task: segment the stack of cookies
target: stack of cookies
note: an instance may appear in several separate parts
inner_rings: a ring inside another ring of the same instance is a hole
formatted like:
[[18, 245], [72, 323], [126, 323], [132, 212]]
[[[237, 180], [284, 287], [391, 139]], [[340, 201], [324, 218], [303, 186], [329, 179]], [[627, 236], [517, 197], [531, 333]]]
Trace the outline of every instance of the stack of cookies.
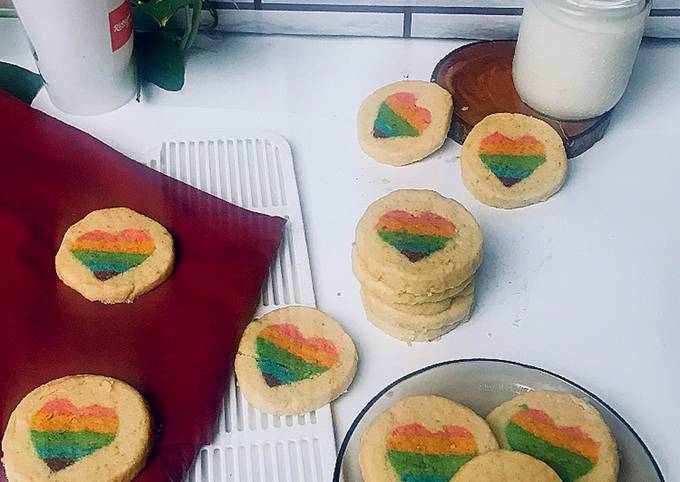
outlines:
[[459, 203], [430, 190], [397, 190], [370, 205], [357, 225], [355, 243], [352, 254], [353, 270], [361, 284], [361, 295], [368, 319], [387, 334], [404, 341], [429, 341], [438, 338], [469, 318], [474, 302], [474, 275], [482, 260], [482, 232], [474, 217]]

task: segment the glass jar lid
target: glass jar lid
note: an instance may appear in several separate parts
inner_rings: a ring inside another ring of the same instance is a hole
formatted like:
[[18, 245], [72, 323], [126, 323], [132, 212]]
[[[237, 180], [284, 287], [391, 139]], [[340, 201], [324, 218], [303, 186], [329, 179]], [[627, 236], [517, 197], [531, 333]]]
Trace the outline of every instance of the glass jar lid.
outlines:
[[651, 5], [651, 0], [536, 0], [534, 1], [550, 3], [554, 6], [572, 15], [582, 16], [597, 15], [606, 18], [610, 18], [633, 17], [645, 11]]

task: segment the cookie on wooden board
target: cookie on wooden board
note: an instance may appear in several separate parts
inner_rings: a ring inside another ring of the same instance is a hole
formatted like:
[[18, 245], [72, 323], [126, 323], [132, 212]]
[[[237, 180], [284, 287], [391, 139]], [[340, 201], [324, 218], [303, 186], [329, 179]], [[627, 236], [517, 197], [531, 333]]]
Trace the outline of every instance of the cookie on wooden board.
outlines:
[[401, 482], [410, 480], [449, 481], [462, 466], [479, 455], [497, 449], [498, 445], [490, 429], [483, 419], [466, 407], [446, 398], [429, 395], [404, 398], [372, 421], [362, 436], [359, 457], [361, 472], [365, 482]]
[[174, 261], [173, 239], [167, 230], [157, 222], [128, 208], [119, 207], [93, 211], [67, 230], [55, 258], [56, 272], [61, 280], [89, 300], [110, 303], [130, 302], [159, 285], [171, 274]]
[[74, 481], [131, 482], [145, 465], [152, 441], [152, 421], [146, 402], [138, 392], [124, 382], [111, 378], [92, 375], [76, 375], [53, 380], [33, 390], [20, 402], [11, 415], [2, 441], [3, 461], [9, 482], [32, 481], [69, 482]]
[[335, 399], [347, 390], [356, 372], [358, 358], [354, 343], [337, 322], [319, 310], [300, 306], [292, 306], [273, 311], [250, 323], [242, 336], [235, 362], [235, 371], [240, 388], [247, 400], [262, 412], [278, 415], [289, 415], [305, 413], [317, 409]]
[[541, 460], [547, 464], [566, 482], [615, 482], [618, 474], [619, 462], [616, 445], [611, 432], [596, 409], [582, 399], [566, 393], [546, 391], [533, 391], [516, 397], [494, 409], [487, 417], [487, 421], [492, 428], [501, 446], [506, 449], [519, 451]]
[[546, 464], [534, 458], [519, 452], [503, 450], [497, 450], [483, 454], [473, 459], [462, 467], [450, 482], [562, 482], [555, 472]]
[[453, 107], [453, 102], [449, 92], [434, 83], [416, 80], [404, 80], [381, 87], [364, 100], [359, 109], [358, 116], [358, 138], [361, 147], [366, 154], [380, 162], [397, 166], [405, 165], [422, 159], [443, 146], [449, 128]]
[[540, 119], [520, 114], [501, 113], [488, 116], [474, 127], [463, 144], [461, 156], [461, 170], [464, 183], [468, 190], [479, 200], [488, 205], [501, 208], [518, 208], [545, 201], [559, 190], [566, 179], [568, 164], [563, 142], [558, 133], [549, 125]]

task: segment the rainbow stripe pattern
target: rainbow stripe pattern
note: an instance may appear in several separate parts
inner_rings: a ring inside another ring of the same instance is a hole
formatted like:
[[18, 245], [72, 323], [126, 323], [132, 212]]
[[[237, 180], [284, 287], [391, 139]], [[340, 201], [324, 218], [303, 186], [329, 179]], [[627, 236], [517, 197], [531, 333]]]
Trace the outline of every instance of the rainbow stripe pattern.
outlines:
[[117, 414], [113, 409], [95, 405], [78, 408], [69, 399], [55, 399], [46, 403], [31, 419], [31, 440], [39, 458], [44, 461], [53, 472], [61, 470], [90, 455], [96, 451], [112, 443], [116, 436], [119, 424], [119, 419]]
[[145, 231], [133, 229], [126, 229], [117, 233], [95, 230], [87, 232], [78, 237], [71, 247], [72, 254], [91, 271], [98, 280], [104, 281], [123, 273], [141, 264], [155, 251], [155, 245], [153, 240]]
[[432, 432], [422, 425], [417, 423], [397, 426], [391, 433], [387, 440], [387, 459], [402, 482], [449, 482], [463, 465], [477, 455], [477, 446], [473, 435], [466, 429], [460, 426], [448, 425], [436, 432]]
[[267, 385], [271, 387], [290, 384], [315, 377], [325, 372], [338, 362], [339, 357], [338, 350], [333, 342], [325, 338], [319, 337], [305, 338], [297, 326], [287, 323], [270, 325], [261, 330], [256, 339], [256, 359], [259, 368]]
[[413, 93], [405, 92], [399, 92], [390, 95], [380, 104], [377, 116], [374, 122], [373, 131], [373, 137], [378, 138], [405, 137], [419, 137], [423, 132], [432, 123], [432, 117], [431, 112], [427, 109], [416, 105], [416, 97]]
[[479, 151], [480, 159], [492, 172], [504, 186], [510, 187], [530, 176], [537, 168], [545, 162], [546, 151], [543, 144], [530, 134], [515, 138], [510, 138], [498, 132], [494, 133], [481, 140]]
[[384, 242], [398, 250], [412, 262], [417, 262], [444, 248], [456, 231], [455, 225], [443, 216], [427, 211], [414, 214], [401, 210], [391, 210], [382, 215], [376, 226], [377, 233]]
[[553, 468], [563, 481], [568, 482], [576, 481], [591, 471], [599, 460], [599, 445], [579, 427], [558, 427], [549, 415], [544, 410], [532, 409], [523, 404], [520, 411], [511, 418], [506, 427], [505, 432], [507, 440], [512, 449], [522, 452], [541, 460]]

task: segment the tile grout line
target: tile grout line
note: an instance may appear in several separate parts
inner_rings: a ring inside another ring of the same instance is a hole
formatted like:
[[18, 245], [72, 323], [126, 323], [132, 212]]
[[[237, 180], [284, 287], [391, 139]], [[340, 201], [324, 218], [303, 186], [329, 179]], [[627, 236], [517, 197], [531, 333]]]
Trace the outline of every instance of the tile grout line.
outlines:
[[403, 29], [403, 38], [411, 38], [412, 18], [412, 9], [409, 7], [404, 8]]

